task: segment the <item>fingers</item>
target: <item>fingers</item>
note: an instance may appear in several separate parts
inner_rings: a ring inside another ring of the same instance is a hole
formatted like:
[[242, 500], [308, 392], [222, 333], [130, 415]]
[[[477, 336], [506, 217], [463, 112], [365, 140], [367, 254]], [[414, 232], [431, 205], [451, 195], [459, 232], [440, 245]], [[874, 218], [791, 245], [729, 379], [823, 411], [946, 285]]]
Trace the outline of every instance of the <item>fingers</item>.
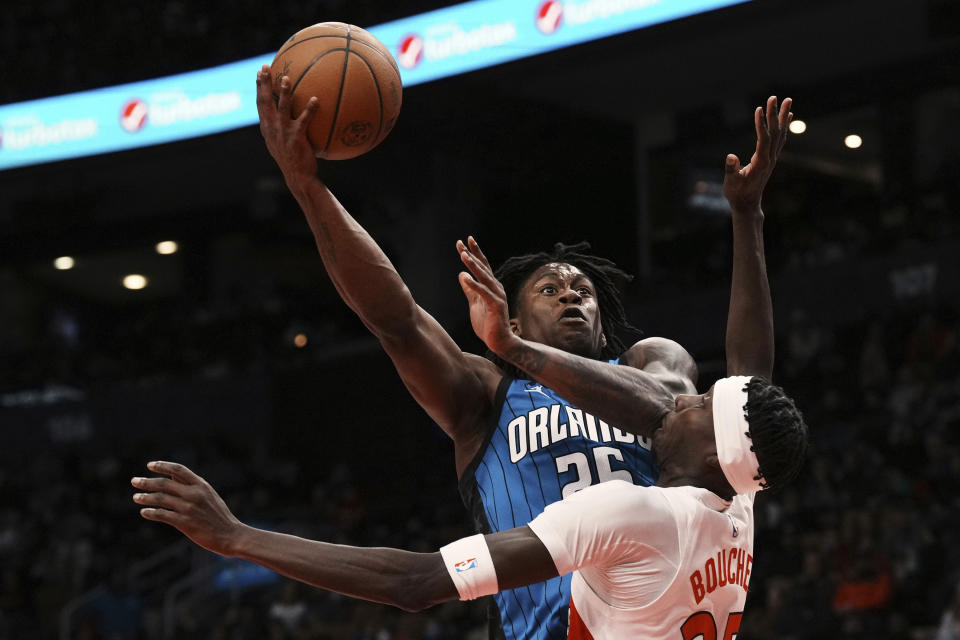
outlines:
[[[148, 520], [163, 522], [177, 527], [182, 521], [181, 514], [189, 510], [189, 503], [180, 497], [186, 489], [185, 485], [167, 478], [142, 478], [138, 477], [131, 480], [131, 484], [136, 487], [152, 493], [137, 493], [133, 495], [133, 501], [144, 507], [140, 511], [141, 516]], [[156, 463], [150, 463], [148, 467], [154, 467]], [[161, 472], [158, 468], [153, 470]]]
[[757, 136], [757, 142], [756, 153], [760, 155], [764, 155], [769, 146], [769, 134], [766, 119], [764, 115], [763, 107], [757, 107], [754, 114], [755, 120], [755, 128]]
[[792, 98], [785, 98], [782, 103], [778, 103], [777, 96], [769, 96], [766, 103], [766, 108], [758, 107], [755, 111], [755, 126], [757, 134], [757, 146], [755, 158], [768, 161], [772, 164], [784, 146], [789, 124], [792, 119]]
[[776, 96], [770, 96], [767, 101], [765, 113], [766, 127], [769, 134], [772, 138], [776, 138], [780, 130], [780, 125], [777, 118], [778, 112], [778, 100]]
[[726, 174], [730, 174], [739, 172], [741, 167], [739, 158], [733, 154], [728, 154], [725, 161], [725, 165], [724, 169]]
[[[269, 65], [263, 65], [257, 75], [257, 107], [261, 122], [261, 129], [266, 126], [273, 131], [272, 123], [276, 122], [276, 115], [281, 114], [287, 118], [292, 118], [292, 88], [290, 78], [285, 75], [280, 78], [278, 94], [273, 93], [273, 82]], [[315, 96], [310, 98], [307, 104], [295, 120], [294, 125], [294, 133], [298, 135], [306, 131], [309, 127], [318, 109], [319, 101]]]
[[286, 116], [286, 117], [290, 117], [291, 101], [291, 83], [289, 77], [285, 75], [280, 79], [280, 86], [279, 97], [277, 103], [277, 112]]
[[154, 508], [148, 507], [140, 509], [140, 514], [144, 519], [153, 521], [162, 522], [178, 528], [184, 523], [184, 517], [179, 513], [160, 508]]
[[[485, 303], [490, 302], [494, 302], [496, 298], [490, 289], [482, 283], [478, 281], [465, 272], [458, 273], [458, 279], [465, 294], [471, 303], [478, 297], [482, 299]], [[485, 307], [487, 310], [491, 307]]]
[[144, 491], [157, 492], [161, 492], [182, 497], [188, 494], [188, 486], [167, 478], [152, 478], [136, 477], [131, 480], [131, 485]]
[[492, 291], [502, 289], [501, 285], [492, 272], [484, 257], [483, 261], [466, 247], [461, 241], [458, 241], [457, 246], [460, 251], [461, 260], [477, 280]]
[[456, 247], [461, 260], [475, 276], [478, 276], [478, 272], [484, 271], [484, 265], [478, 261], [469, 248], [465, 245], [463, 241], [458, 239], [456, 243]]
[[781, 133], [777, 150], [778, 155], [782, 150], [788, 136], [789, 126], [793, 119], [792, 106], [792, 99], [788, 97], [784, 99], [780, 107], [780, 111], [778, 117]]
[[484, 265], [493, 274], [493, 270], [488, 259], [480, 248], [478, 243], [475, 240], [473, 236], [468, 236], [468, 245], [472, 254], [474, 254]]
[[131, 479], [131, 485], [146, 492], [134, 493], [133, 500], [144, 507], [139, 512], [145, 519], [158, 521], [177, 526], [183, 523], [183, 514], [189, 511], [192, 503], [184, 498], [192, 491], [196, 491], [196, 485], [204, 484], [204, 480], [185, 466], [177, 463], [161, 461], [153, 461], [146, 464], [149, 470], [170, 477], [156, 478], [135, 477]]
[[772, 141], [770, 152], [770, 160], [772, 164], [776, 162], [778, 156], [783, 147], [787, 134], [788, 130], [790, 107], [793, 99], [785, 98], [782, 104], [778, 106], [776, 96], [772, 96], [768, 99], [767, 112], [768, 127]]
[[792, 99], [788, 97], [784, 99], [780, 106], [778, 117], [779, 125], [781, 129], [786, 129], [792, 117], [791, 109], [792, 107]]
[[187, 485], [203, 484], [203, 479], [185, 466], [178, 463], [162, 461], [152, 461], [147, 464], [147, 468], [153, 472], [169, 476], [178, 482]]
[[147, 507], [156, 507], [175, 512], [184, 513], [188, 511], [191, 504], [181, 498], [167, 493], [159, 492], [153, 493], [136, 493], [133, 497], [134, 502]]
[[461, 253], [465, 251], [474, 256], [483, 266], [487, 270], [492, 274], [493, 270], [489, 261], [472, 235], [467, 237], [467, 244], [465, 244], [460, 240], [457, 241], [457, 250]]
[[464, 293], [471, 303], [479, 294], [476, 288], [478, 284], [474, 278], [468, 272], [460, 272], [458, 275], [458, 280]]
[[311, 97], [304, 109], [295, 121], [295, 128], [298, 135], [305, 132], [309, 127], [318, 109], [319, 100], [315, 97]]
[[782, 150], [785, 145], [788, 136], [787, 133], [789, 130], [789, 124], [793, 121], [794, 115], [791, 111], [787, 115], [786, 122], [783, 128], [783, 134], [780, 139], [778, 153]]
[[267, 65], [263, 65], [257, 75], [257, 107], [260, 114], [261, 118], [273, 107], [272, 88], [270, 73], [270, 67]]

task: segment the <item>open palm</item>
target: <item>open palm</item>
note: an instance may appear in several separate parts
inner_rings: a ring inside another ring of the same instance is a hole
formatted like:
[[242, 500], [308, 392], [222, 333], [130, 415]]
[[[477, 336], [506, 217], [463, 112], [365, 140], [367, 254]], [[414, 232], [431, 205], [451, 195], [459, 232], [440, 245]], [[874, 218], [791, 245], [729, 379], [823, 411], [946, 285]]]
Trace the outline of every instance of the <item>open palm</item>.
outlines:
[[741, 168], [739, 157], [730, 153], [726, 159], [723, 189], [724, 195], [734, 212], [746, 212], [760, 209], [763, 192], [786, 141], [789, 124], [794, 116], [791, 111], [792, 99], [786, 98], [778, 108], [776, 95], [767, 99], [766, 110], [759, 106], [755, 111], [755, 125], [757, 136], [757, 145], [749, 163]]
[[496, 278], [487, 259], [476, 242], [472, 237], [468, 237], [467, 244], [457, 241], [457, 248], [462, 261], [470, 271], [459, 273], [459, 281], [468, 301], [472, 327], [477, 336], [494, 352], [499, 352], [505, 343], [514, 336], [510, 325], [507, 297], [502, 285]]

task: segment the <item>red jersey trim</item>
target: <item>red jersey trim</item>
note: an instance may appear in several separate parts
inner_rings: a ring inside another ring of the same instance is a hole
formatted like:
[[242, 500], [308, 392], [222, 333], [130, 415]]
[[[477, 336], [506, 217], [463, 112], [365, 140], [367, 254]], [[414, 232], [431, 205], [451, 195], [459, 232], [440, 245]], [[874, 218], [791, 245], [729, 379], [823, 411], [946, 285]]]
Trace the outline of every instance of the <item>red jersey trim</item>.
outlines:
[[572, 598], [570, 604], [569, 617], [568, 640], [595, 640], [577, 611]]

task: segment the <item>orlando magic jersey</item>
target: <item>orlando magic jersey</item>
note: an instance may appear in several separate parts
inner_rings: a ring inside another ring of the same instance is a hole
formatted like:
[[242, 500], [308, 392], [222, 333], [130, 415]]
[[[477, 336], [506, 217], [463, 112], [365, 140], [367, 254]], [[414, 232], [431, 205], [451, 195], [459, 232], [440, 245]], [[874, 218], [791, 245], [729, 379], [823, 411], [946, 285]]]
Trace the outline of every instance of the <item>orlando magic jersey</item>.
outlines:
[[[526, 525], [549, 505], [585, 487], [609, 480], [620, 479], [642, 486], [653, 485], [657, 475], [648, 439], [624, 432], [571, 405], [552, 390], [532, 381], [505, 377], [497, 388], [497, 405], [501, 407], [480, 450], [460, 479], [460, 492], [480, 532], [489, 533]], [[571, 578], [569, 574], [542, 583], [504, 591], [493, 596], [498, 615], [491, 614], [491, 637], [512, 640], [566, 640]]]

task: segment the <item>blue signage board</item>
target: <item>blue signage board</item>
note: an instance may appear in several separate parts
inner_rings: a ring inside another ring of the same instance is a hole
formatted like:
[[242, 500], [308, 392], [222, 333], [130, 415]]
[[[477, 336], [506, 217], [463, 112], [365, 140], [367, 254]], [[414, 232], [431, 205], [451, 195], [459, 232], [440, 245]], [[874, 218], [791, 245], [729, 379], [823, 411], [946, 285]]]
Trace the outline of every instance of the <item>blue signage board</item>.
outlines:
[[[208, 69], [134, 83], [8, 105], [0, 105], [0, 170], [16, 167], [181, 140], [247, 126], [257, 122], [254, 80], [257, 68], [272, 61], [272, 53]], [[406, 87], [660, 23], [749, 1], [748, 0], [476, 0], [371, 27], [367, 29], [391, 50], [399, 64], [403, 83]]]

